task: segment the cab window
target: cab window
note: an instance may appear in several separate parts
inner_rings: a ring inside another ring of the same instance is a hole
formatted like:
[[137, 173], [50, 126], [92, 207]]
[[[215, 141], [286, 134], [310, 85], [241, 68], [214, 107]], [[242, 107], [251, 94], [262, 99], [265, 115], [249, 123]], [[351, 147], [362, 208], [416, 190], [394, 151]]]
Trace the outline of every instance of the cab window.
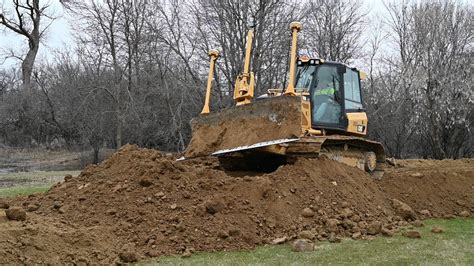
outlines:
[[360, 90], [359, 79], [359, 72], [352, 69], [347, 68], [345, 73], [344, 74], [344, 87], [345, 105], [345, 109], [348, 110], [354, 110], [361, 109], [362, 107]]
[[339, 124], [341, 116], [341, 109], [339, 88], [340, 80], [340, 75], [336, 66], [328, 64], [319, 66], [316, 76], [316, 81], [312, 90], [312, 115], [313, 123], [335, 124]]

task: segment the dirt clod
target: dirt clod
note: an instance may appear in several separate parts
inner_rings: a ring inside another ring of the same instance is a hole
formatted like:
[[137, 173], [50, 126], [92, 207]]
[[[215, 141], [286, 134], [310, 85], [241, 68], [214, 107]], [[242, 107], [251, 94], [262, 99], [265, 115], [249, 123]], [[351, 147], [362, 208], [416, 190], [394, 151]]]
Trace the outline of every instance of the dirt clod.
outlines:
[[285, 236], [283, 237], [277, 238], [273, 240], [272, 239], [272, 244], [276, 245], [277, 244], [281, 244], [287, 241], [287, 237]]
[[187, 249], [182, 253], [181, 257], [186, 258], [191, 257], [192, 255], [192, 254], [191, 250]]
[[313, 240], [315, 237], [314, 233], [312, 233], [312, 232], [308, 230], [306, 230], [299, 232], [298, 237], [298, 238], [305, 239]]
[[414, 220], [416, 219], [416, 215], [412, 208], [407, 204], [396, 199], [392, 199], [392, 204], [397, 214], [407, 221], [410, 220]]
[[402, 235], [409, 238], [421, 238], [421, 233], [419, 231], [413, 230], [410, 230], [403, 232]]
[[0, 209], [7, 209], [9, 208], [9, 204], [7, 202], [0, 199]]
[[221, 201], [218, 200], [214, 201], [209, 201], [205, 203], [205, 208], [207, 213], [212, 214], [212, 215], [217, 213], [221, 211], [225, 208], [225, 204]]
[[411, 222], [411, 226], [412, 225], [415, 227], [423, 227], [424, 225], [425, 224], [421, 221], [419, 220], [415, 220]]
[[119, 257], [123, 262], [128, 263], [138, 262], [138, 258], [137, 254], [131, 251], [124, 251], [119, 254]]
[[5, 212], [6, 216], [9, 220], [20, 221], [25, 221], [26, 219], [26, 212], [24, 209], [17, 207], [11, 207], [13, 208], [6, 209]]
[[371, 235], [375, 235], [380, 233], [382, 228], [382, 223], [378, 221], [374, 221], [370, 223], [367, 228], [367, 234]]
[[66, 182], [72, 179], [73, 177], [73, 176], [69, 174], [65, 176], [64, 177], [64, 181], [66, 181]]
[[310, 218], [314, 216], [315, 214], [315, 213], [312, 209], [308, 208], [304, 208], [302, 211], [301, 215], [306, 218]]
[[28, 212], [32, 212], [38, 210], [40, 206], [38, 205], [40, 204], [32, 203], [30, 204], [28, 204], [26, 209]]
[[395, 233], [391, 230], [385, 227], [384, 226], [381, 230], [382, 235], [389, 237], [393, 236], [394, 234]]
[[431, 230], [432, 233], [437, 233], [435, 234], [442, 233], [444, 232], [443, 228], [442, 228], [438, 226], [434, 226]]
[[431, 217], [431, 212], [429, 210], [423, 209], [425, 210], [421, 210], [420, 213], [420, 214], [425, 216], [426, 217]]
[[144, 177], [145, 178], [141, 178], [139, 181], [139, 184], [144, 187], [148, 187], [152, 185], [153, 183], [153, 182], [150, 178]]

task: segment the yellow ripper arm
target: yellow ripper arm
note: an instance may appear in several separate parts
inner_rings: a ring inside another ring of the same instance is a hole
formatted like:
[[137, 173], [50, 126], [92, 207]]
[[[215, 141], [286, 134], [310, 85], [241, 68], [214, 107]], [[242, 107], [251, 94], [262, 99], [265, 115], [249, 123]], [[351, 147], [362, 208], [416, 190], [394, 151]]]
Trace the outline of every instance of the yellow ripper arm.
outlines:
[[251, 55], [253, 39], [253, 30], [249, 30], [247, 37], [247, 42], [246, 49], [244, 66], [243, 73], [238, 76], [235, 83], [234, 94], [234, 99], [237, 106], [250, 103], [254, 96], [254, 87], [255, 81], [253, 72], [250, 72], [250, 67]]
[[214, 72], [215, 66], [215, 62], [219, 55], [218, 51], [213, 49], [211, 49], [208, 54], [210, 57], [210, 64], [208, 76], [206, 93], [205, 102], [205, 103], [201, 112], [201, 114], [206, 114], [210, 112], [210, 100], [212, 87], [212, 83]]
[[287, 95], [295, 95], [295, 90], [294, 86], [295, 80], [296, 60], [297, 54], [296, 56], [297, 50], [297, 38], [298, 33], [302, 28], [302, 24], [299, 22], [293, 22], [290, 24], [290, 28], [292, 32], [292, 41], [291, 48], [290, 61], [289, 80], [287, 89], [285, 93]]

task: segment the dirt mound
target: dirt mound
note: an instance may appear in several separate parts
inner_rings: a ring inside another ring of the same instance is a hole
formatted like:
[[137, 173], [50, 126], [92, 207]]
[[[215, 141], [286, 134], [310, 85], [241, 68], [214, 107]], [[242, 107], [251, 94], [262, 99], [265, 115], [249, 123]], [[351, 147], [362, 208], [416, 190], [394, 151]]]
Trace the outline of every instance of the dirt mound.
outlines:
[[[275, 172], [266, 174], [226, 172], [220, 167], [217, 160], [209, 158], [178, 162], [154, 150], [140, 149], [135, 146], [128, 145], [100, 165], [88, 167], [79, 175], [55, 186], [43, 195], [16, 199], [8, 203], [12, 206], [31, 207], [26, 222], [14, 222], [0, 221], [0, 249], [4, 256], [0, 256], [0, 262], [20, 263], [25, 261], [46, 262], [76, 262], [88, 257], [89, 262], [106, 263], [134, 259], [143, 259], [168, 254], [188, 254], [191, 250], [202, 251], [248, 249], [280, 239], [291, 240], [300, 235], [320, 240], [333, 240], [343, 237], [364, 238], [371, 235], [388, 234], [398, 227], [408, 223], [397, 216], [392, 206], [392, 199], [396, 198], [412, 205], [417, 211], [420, 207], [408, 197], [398, 194], [396, 189], [390, 190], [383, 180], [375, 182], [364, 172], [333, 161], [321, 159], [299, 159], [292, 165], [280, 166]], [[467, 198], [459, 190], [448, 197], [453, 200], [464, 199], [466, 206], [473, 207], [473, 197]], [[396, 183], [396, 169], [392, 169], [386, 184]], [[450, 182], [472, 182], [472, 174], [470, 178], [454, 179]], [[438, 215], [445, 207], [439, 209], [427, 208]], [[29, 226], [35, 233], [18, 229]], [[428, 181], [414, 177], [415, 182]], [[24, 238], [30, 242], [23, 243]]]
[[431, 214], [436, 217], [442, 217], [448, 215], [458, 215], [463, 211], [467, 210], [474, 211], [474, 159], [464, 159], [460, 160], [403, 160], [397, 161], [397, 167], [387, 169], [382, 181], [378, 181], [382, 191], [386, 193], [388, 197], [392, 197], [401, 200], [409, 205], [416, 211], [429, 210]]

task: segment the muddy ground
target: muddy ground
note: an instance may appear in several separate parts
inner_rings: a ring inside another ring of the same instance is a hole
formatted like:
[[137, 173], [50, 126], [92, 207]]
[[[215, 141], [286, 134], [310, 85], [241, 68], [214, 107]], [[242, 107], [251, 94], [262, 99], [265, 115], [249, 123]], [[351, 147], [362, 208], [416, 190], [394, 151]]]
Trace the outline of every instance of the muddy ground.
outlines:
[[391, 235], [400, 227], [419, 219], [471, 214], [474, 210], [474, 160], [413, 161], [399, 161], [397, 167], [388, 168], [383, 180], [374, 180], [364, 172], [333, 161], [322, 159], [299, 159], [294, 164], [281, 166], [272, 173], [238, 172], [226, 172], [214, 158], [177, 162], [174, 157], [166, 156], [157, 151], [128, 145], [99, 165], [87, 167], [78, 177], [68, 176], [44, 194], [12, 199], [4, 203], [26, 211], [26, 221], [11, 221], [0, 211], [0, 263], [106, 263], [129, 262], [167, 255], [203, 251], [251, 249], [258, 245], [271, 244], [277, 239], [286, 241], [300, 237], [316, 240], [336, 241], [343, 237], [365, 239], [380, 235]]
[[[17, 148], [0, 146], [0, 174], [16, 172], [50, 171], [56, 171], [77, 170], [82, 169], [88, 164], [92, 163], [93, 155], [93, 151], [73, 151], [64, 149], [62, 150], [52, 150], [44, 148]], [[111, 156], [114, 151], [111, 149], [104, 148], [100, 150], [99, 157], [99, 162]]]

